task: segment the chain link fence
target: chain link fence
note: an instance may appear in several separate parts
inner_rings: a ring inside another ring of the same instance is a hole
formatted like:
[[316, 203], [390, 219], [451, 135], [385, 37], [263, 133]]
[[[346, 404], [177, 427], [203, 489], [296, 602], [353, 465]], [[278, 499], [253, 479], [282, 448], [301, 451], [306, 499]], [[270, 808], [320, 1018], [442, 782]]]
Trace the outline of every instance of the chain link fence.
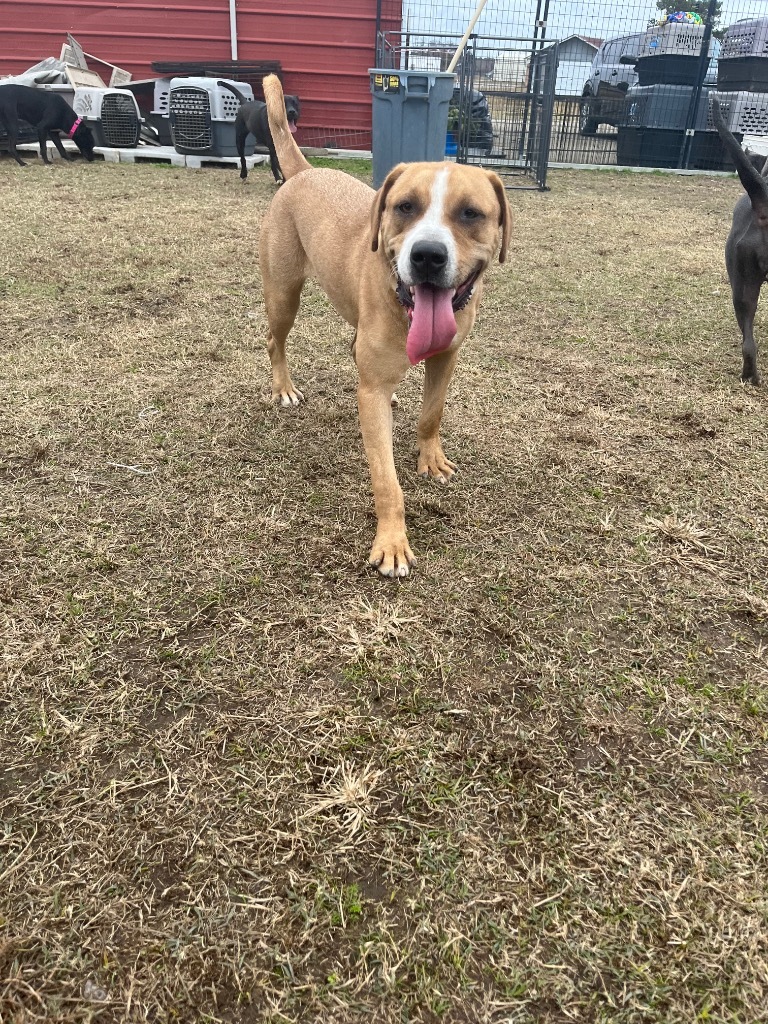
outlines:
[[[649, 0], [624, 4], [597, 0], [515, 0], [510, 4], [489, 0], [470, 40], [471, 70], [466, 62], [458, 68], [461, 90], [468, 90], [475, 111], [463, 133], [482, 138], [483, 163], [510, 167], [530, 156], [531, 118], [536, 113], [535, 84], [538, 70], [556, 48], [556, 78], [544, 162], [552, 166], [592, 165], [720, 170], [731, 169], [709, 113], [713, 95], [718, 95], [729, 127], [748, 148], [768, 152], [768, 4], [763, 0], [699, 0], [684, 2]], [[409, 67], [444, 71], [476, 7], [473, 0], [445, 4], [439, 8], [422, 0], [379, 0], [379, 24], [386, 22], [391, 49], [387, 58], [385, 32], [377, 35], [380, 58], [402, 61]]]

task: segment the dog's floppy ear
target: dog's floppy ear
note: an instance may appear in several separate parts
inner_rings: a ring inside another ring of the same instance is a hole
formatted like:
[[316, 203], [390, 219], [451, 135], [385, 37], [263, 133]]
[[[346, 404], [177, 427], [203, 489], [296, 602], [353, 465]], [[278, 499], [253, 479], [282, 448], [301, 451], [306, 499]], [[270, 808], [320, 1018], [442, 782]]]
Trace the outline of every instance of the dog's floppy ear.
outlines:
[[499, 262], [503, 263], [506, 261], [511, 233], [512, 221], [512, 215], [504, 185], [500, 177], [495, 172], [487, 171], [486, 173], [496, 193], [500, 211], [499, 222], [502, 233], [501, 245], [499, 255]]
[[394, 184], [406, 168], [406, 164], [399, 164], [390, 171], [375, 197], [371, 215], [372, 251], [376, 252], [378, 248], [381, 223], [388, 194]]

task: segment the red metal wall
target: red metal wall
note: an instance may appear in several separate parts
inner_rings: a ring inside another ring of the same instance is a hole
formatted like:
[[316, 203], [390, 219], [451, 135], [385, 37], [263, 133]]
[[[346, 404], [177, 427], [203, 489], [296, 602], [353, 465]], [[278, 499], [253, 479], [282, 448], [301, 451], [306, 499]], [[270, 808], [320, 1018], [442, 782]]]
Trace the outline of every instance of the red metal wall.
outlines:
[[[238, 57], [242, 60], [280, 60], [286, 92], [298, 94], [303, 105], [298, 140], [305, 145], [335, 145], [352, 148], [370, 148], [371, 108], [368, 69], [374, 63], [376, 0], [237, 0]], [[46, 56], [58, 56], [67, 32], [72, 32], [85, 51], [131, 71], [135, 79], [153, 77], [152, 60], [230, 60], [229, 0], [165, 0], [161, 3], [121, 0], [109, 4], [92, 0], [0, 0], [0, 75], [18, 73]]]

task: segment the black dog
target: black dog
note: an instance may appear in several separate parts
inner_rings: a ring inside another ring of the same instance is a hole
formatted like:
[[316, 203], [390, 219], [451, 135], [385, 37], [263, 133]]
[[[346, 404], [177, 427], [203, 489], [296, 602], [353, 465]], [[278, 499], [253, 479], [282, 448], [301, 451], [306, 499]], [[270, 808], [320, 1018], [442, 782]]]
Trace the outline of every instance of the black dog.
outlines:
[[26, 166], [16, 150], [19, 119], [24, 120], [37, 129], [41, 156], [45, 164], [51, 164], [47, 152], [47, 140], [49, 135], [63, 160], [72, 159], [63, 148], [58, 132], [62, 132], [74, 141], [85, 158], [90, 161], [94, 159], [94, 140], [90, 129], [59, 94], [16, 84], [0, 85], [0, 125], [4, 126], [8, 136], [8, 150], [20, 166]]
[[725, 261], [731, 287], [733, 304], [737, 321], [743, 337], [742, 349], [743, 361], [741, 378], [756, 385], [760, 383], [757, 365], [757, 347], [754, 339], [753, 328], [761, 287], [768, 274], [768, 183], [736, 140], [726, 126], [718, 100], [713, 98], [712, 105], [713, 121], [734, 164], [747, 195], [740, 198], [734, 209], [732, 227], [725, 246]]
[[[245, 158], [245, 144], [249, 134], [253, 135], [257, 145], [267, 146], [270, 154], [270, 164], [275, 181], [281, 182], [283, 178], [269, 127], [265, 102], [259, 101], [247, 101], [242, 94], [228, 83], [218, 83], [233, 92], [242, 101], [235, 121], [236, 143], [241, 165], [240, 178], [245, 180], [248, 173]], [[293, 95], [285, 95], [286, 115], [291, 132], [295, 133], [300, 113], [300, 105], [298, 97]]]

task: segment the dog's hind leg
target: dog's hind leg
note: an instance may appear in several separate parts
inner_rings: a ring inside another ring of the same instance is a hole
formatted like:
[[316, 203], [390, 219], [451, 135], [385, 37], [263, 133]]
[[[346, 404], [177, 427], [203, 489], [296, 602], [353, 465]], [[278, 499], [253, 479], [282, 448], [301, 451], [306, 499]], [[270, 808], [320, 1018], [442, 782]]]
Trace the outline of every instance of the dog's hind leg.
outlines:
[[275, 205], [279, 205], [280, 192], [277, 194], [262, 225], [259, 243], [260, 266], [268, 326], [267, 348], [273, 372], [273, 398], [283, 406], [296, 406], [303, 400], [304, 396], [293, 384], [288, 367], [285, 348], [286, 339], [293, 325], [299, 307], [301, 292], [308, 273], [306, 258], [295, 225], [283, 215], [275, 216]]
[[0, 125], [5, 127], [8, 139], [8, 152], [16, 161], [18, 165], [24, 167], [26, 164], [19, 155], [16, 148], [17, 134], [17, 119], [15, 110], [8, 112], [0, 111]]
[[743, 364], [741, 377], [744, 382], [749, 381], [757, 386], [760, 382], [757, 366], [757, 348], [753, 333], [754, 323], [760, 292], [761, 283], [760, 279], [755, 280], [754, 276], [740, 277], [733, 285], [733, 302], [736, 318], [742, 333], [743, 341], [742, 346]]
[[458, 350], [450, 350], [434, 355], [425, 361], [425, 378], [423, 404], [417, 430], [418, 446], [418, 473], [424, 477], [432, 477], [444, 485], [457, 471], [458, 467], [444, 455], [439, 433], [447, 391], [454, 371]]
[[248, 173], [245, 156], [245, 145], [248, 134], [248, 129], [244, 122], [242, 116], [239, 112], [236, 121], [236, 146], [240, 161], [240, 178], [244, 181], [247, 179]]

